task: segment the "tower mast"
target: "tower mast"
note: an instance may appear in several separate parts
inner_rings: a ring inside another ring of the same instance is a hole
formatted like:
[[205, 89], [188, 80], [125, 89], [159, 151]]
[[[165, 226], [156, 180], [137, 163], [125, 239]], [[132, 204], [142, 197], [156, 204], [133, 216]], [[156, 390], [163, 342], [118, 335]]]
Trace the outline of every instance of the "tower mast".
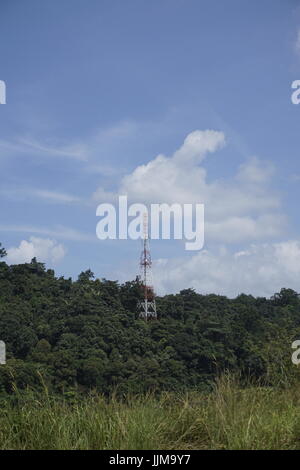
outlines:
[[140, 259], [141, 279], [143, 291], [143, 301], [139, 302], [140, 312], [140, 317], [144, 318], [147, 321], [150, 317], [157, 318], [156, 304], [154, 291], [153, 289], [152, 268], [152, 264], [149, 244], [148, 229], [148, 214], [144, 212], [143, 219], [143, 239], [142, 237], [143, 246]]

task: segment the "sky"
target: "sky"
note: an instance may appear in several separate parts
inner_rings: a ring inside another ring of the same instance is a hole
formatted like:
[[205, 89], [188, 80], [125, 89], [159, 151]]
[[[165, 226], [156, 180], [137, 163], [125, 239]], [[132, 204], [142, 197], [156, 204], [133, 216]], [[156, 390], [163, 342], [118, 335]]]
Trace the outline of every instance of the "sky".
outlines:
[[97, 277], [124, 281], [134, 279], [139, 272], [140, 240], [99, 240], [96, 235], [97, 204], [116, 201], [117, 196], [126, 194], [130, 202], [153, 203], [203, 203], [205, 207], [205, 244], [200, 251], [187, 251], [182, 240], [151, 240], [155, 290], [160, 294], [175, 293], [185, 288], [192, 288], [201, 293], [216, 293], [232, 297], [242, 293], [268, 297], [285, 286], [300, 291], [300, 157], [299, 153], [300, 105], [291, 103], [292, 81], [300, 79], [300, 2], [295, 0], [66, 0], [0, 0], [0, 79], [6, 83], [6, 104], [0, 104], [0, 155], [1, 173], [0, 196], [0, 241], [7, 251], [7, 262], [13, 264], [28, 262], [35, 256], [60, 276], [77, 278], [80, 272], [90, 268]]

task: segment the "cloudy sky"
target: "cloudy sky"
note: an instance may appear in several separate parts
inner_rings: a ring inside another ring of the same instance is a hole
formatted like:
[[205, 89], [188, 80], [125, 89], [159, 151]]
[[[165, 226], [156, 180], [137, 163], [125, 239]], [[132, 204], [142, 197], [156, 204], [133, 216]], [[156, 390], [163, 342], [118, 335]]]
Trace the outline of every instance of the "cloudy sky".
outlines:
[[75, 277], [83, 270], [91, 268], [97, 277], [124, 280], [133, 279], [138, 272], [140, 242], [129, 240], [98, 240], [96, 236], [96, 208], [99, 203], [113, 201], [118, 194], [127, 194], [131, 202], [205, 203], [205, 245], [201, 251], [185, 251], [183, 241], [152, 240], [151, 246], [154, 263], [154, 285], [160, 294], [191, 287], [202, 293], [212, 292], [234, 296], [242, 292], [268, 296], [285, 286], [300, 291], [300, 222], [299, 211], [300, 189], [300, 106], [291, 103], [292, 81], [300, 79], [300, 4], [297, 0], [120, 0], [0, 0], [0, 79], [7, 83], [7, 104], [0, 106], [1, 217], [0, 224], [0, 240], [8, 252], [7, 262], [13, 263], [28, 262], [34, 255], [61, 275]]

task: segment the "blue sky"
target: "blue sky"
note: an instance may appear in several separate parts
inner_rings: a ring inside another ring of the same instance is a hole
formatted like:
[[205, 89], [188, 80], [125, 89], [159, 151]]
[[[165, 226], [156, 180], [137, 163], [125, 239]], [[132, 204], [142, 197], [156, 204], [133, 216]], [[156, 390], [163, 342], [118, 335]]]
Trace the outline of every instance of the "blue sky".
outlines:
[[[133, 278], [138, 271], [139, 243], [132, 241], [99, 241], [95, 234], [97, 204], [125, 190], [133, 201], [156, 202], [205, 202], [207, 227], [204, 250], [198, 253], [186, 252], [181, 242], [151, 241], [157, 292], [175, 292], [184, 287], [194, 287], [199, 291], [235, 295], [242, 291], [259, 295], [270, 295], [281, 287], [297, 288], [300, 282], [300, 229], [298, 204], [300, 193], [299, 127], [300, 123], [300, 105], [291, 104], [291, 82], [300, 78], [300, 6], [297, 0], [220, 0], [216, 1], [186, 0], [102, 0], [34, 0], [0, 0], [0, 77], [7, 85], [7, 105], [0, 105], [1, 212], [0, 239], [9, 252], [8, 261], [14, 263], [24, 261], [34, 254], [62, 275], [75, 277], [83, 270], [91, 268], [97, 276], [124, 280]], [[183, 144], [186, 137], [195, 131], [199, 132], [199, 159], [192, 164], [176, 167], [172, 156]], [[214, 130], [224, 141], [224, 145], [216, 146], [210, 154], [203, 143], [205, 130]], [[145, 164], [146, 176], [136, 184], [137, 169]], [[158, 154], [164, 155], [164, 166], [155, 160]], [[173, 170], [175, 175], [172, 183], [169, 177]]]

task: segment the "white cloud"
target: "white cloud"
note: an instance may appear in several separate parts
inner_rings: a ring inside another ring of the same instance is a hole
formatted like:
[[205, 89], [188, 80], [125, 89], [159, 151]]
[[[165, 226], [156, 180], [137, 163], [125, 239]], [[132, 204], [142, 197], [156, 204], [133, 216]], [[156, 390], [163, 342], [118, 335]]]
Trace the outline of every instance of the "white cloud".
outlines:
[[110, 203], [117, 202], [117, 194], [113, 193], [114, 192], [107, 191], [103, 188], [102, 187], [98, 187], [96, 191], [94, 192], [92, 196], [92, 200], [96, 202], [100, 202], [102, 203], [106, 202]]
[[268, 182], [274, 173], [274, 167], [268, 162], [261, 162], [258, 158], [254, 157], [247, 162], [241, 165], [238, 170], [237, 176], [237, 180], [243, 183], [250, 185], [258, 185]]
[[266, 214], [253, 218], [248, 216], [238, 217], [232, 216], [216, 222], [205, 222], [205, 233], [207, 239], [227, 243], [235, 243], [250, 240], [256, 240], [267, 238], [275, 238], [282, 232], [286, 222], [285, 216], [278, 214], [279, 215]]
[[[196, 130], [187, 136], [182, 146], [170, 157], [161, 154], [146, 164], [138, 166], [133, 172], [123, 177], [118, 190], [118, 195], [127, 194], [131, 202], [156, 203], [205, 203], [205, 234], [207, 240], [233, 242], [249, 240], [253, 241], [280, 235], [285, 224], [285, 217], [279, 212], [280, 206], [279, 197], [271, 191], [269, 184], [274, 171], [272, 165], [261, 162], [258, 158], [253, 158], [239, 167], [234, 178], [208, 180], [205, 168], [199, 165], [209, 153], [213, 153], [225, 145], [225, 137], [222, 132], [211, 130], [202, 131]], [[94, 200], [100, 203], [109, 200], [113, 201], [116, 196], [99, 187], [93, 195]]]
[[215, 152], [218, 148], [222, 147], [225, 143], [225, 137], [223, 133], [218, 131], [212, 130], [204, 130], [206, 131], [195, 130], [189, 134], [185, 139], [183, 145], [173, 154], [173, 159], [176, 163], [185, 165], [200, 163], [205, 157], [209, 153]]
[[59, 145], [55, 143], [49, 145], [41, 143], [37, 140], [28, 138], [22, 138], [24, 139], [19, 139], [19, 143], [24, 146], [23, 150], [25, 151], [29, 150], [34, 151], [40, 154], [47, 154], [51, 156], [66, 157], [81, 160], [86, 160], [87, 158], [85, 145], [79, 143], [75, 143], [66, 145]]
[[216, 253], [205, 250], [194, 255], [170, 260], [166, 259], [160, 259], [155, 262], [154, 269], [156, 290], [161, 294], [173, 292], [177, 292], [181, 289], [193, 287], [200, 293], [214, 293], [234, 297], [241, 293], [245, 293], [260, 296], [270, 296], [285, 286], [299, 291], [300, 279], [300, 241], [296, 240], [284, 241], [286, 242], [274, 243], [252, 244], [248, 249], [236, 252], [229, 251], [223, 247]]
[[44, 189], [22, 188], [7, 188], [0, 190], [0, 194], [6, 197], [18, 200], [22, 200], [26, 197], [43, 200], [47, 202], [57, 203], [61, 204], [65, 204], [79, 202], [82, 200], [79, 197], [69, 194], [57, 191], [48, 190]]
[[6, 225], [2, 224], [0, 227], [0, 231], [10, 232], [25, 233], [34, 233], [48, 236], [56, 238], [69, 240], [73, 241], [88, 242], [97, 242], [96, 234], [91, 234], [82, 232], [72, 228], [61, 225], [59, 225], [53, 228], [40, 227], [29, 225], [30, 226], [22, 225]]
[[11, 264], [18, 264], [31, 262], [32, 258], [36, 257], [38, 261], [46, 262], [48, 261], [53, 264], [55, 264], [61, 260], [65, 255], [66, 252], [64, 247], [62, 244], [58, 244], [55, 240], [51, 239], [47, 239], [31, 236], [28, 241], [23, 239], [18, 247], [12, 247], [7, 250], [7, 262]]
[[80, 198], [76, 196], [60, 192], [54, 191], [44, 190], [40, 190], [36, 189], [38, 190], [32, 190], [31, 193], [35, 197], [44, 199], [50, 202], [65, 203], [71, 203], [80, 201]]
[[0, 140], [0, 148], [3, 154], [27, 154], [40, 156], [43, 155], [53, 157], [65, 157], [83, 161], [87, 160], [87, 150], [85, 145], [80, 143], [74, 143], [66, 145], [60, 145], [56, 143], [48, 144], [40, 143], [38, 140], [30, 138], [20, 138], [12, 142], [3, 140]]

